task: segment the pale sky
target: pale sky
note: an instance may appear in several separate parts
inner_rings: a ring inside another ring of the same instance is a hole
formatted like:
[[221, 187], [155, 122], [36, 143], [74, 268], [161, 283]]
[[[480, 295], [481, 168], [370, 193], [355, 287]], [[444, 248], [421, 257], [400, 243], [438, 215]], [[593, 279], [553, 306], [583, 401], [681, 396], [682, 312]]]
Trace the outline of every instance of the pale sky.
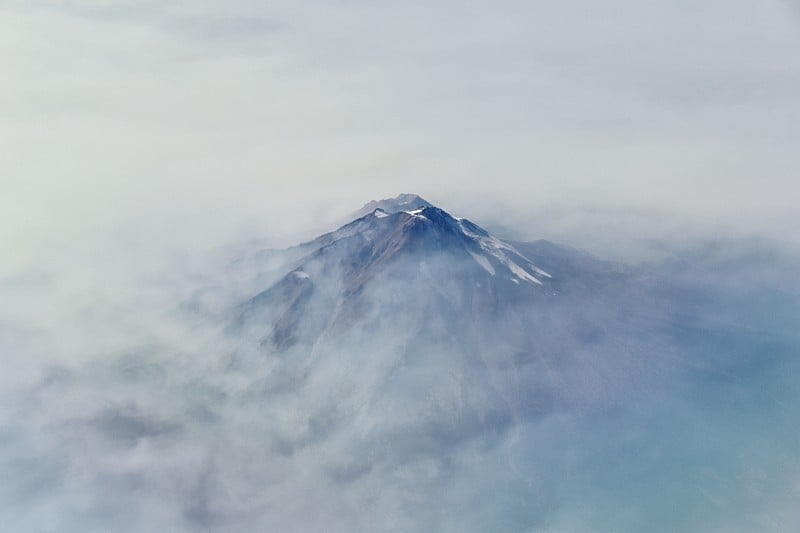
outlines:
[[703, 222], [719, 222], [780, 235], [799, 228], [800, 157], [800, 7], [787, 0], [571, 1], [404, 2], [314, 1], [0, 1], [0, 58], [4, 71], [0, 94], [0, 251], [11, 263], [23, 263], [29, 252], [115, 230], [153, 237], [215, 242], [236, 234], [284, 233], [309, 224], [317, 208], [330, 218], [355, 209], [368, 200], [413, 191], [445, 207], [462, 208], [481, 204], [482, 214], [505, 206], [514, 212], [579, 208], [652, 210]]

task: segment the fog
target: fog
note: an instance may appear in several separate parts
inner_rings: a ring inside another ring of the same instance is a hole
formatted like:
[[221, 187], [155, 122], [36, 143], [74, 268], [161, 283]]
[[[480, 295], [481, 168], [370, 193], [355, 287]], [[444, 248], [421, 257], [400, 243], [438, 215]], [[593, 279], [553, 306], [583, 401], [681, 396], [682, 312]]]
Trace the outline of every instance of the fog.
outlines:
[[285, 234], [299, 225], [309, 230], [320, 214], [343, 215], [365, 200], [411, 191], [458, 211], [479, 201], [521, 213], [551, 207], [656, 211], [681, 219], [785, 236], [797, 235], [796, 189], [800, 63], [797, 7], [784, 0], [654, 4], [622, 0], [602, 4], [578, 0], [553, 5], [512, 1], [463, 7], [446, 1], [382, 8], [362, 2], [206, 2], [9, 1], [0, 3], [3, 62], [9, 72], [0, 91], [2, 150], [1, 239], [5, 263], [20, 264], [32, 252], [94, 237], [98, 229], [126, 232], [148, 241], [165, 236], [205, 246], [242, 235]]
[[[275, 531], [320, 530], [709, 531], [798, 529], [800, 371], [800, 301], [797, 194], [800, 73], [800, 16], [795, 2], [595, 2], [377, 5], [359, 2], [100, 2], [0, 1], [0, 54], [8, 72], [0, 93], [0, 355], [0, 521], [11, 531]], [[335, 306], [342, 270], [311, 272], [319, 289], [296, 319], [281, 306], [305, 301], [302, 291], [270, 302], [248, 323], [243, 309], [297, 266], [296, 246], [347, 223], [362, 203], [410, 191], [513, 242], [554, 241], [518, 247], [555, 278], [529, 309], [509, 296], [496, 312], [482, 312], [495, 293], [465, 291], [449, 279], [482, 281], [474, 266], [436, 255], [401, 263], [398, 276], [370, 285], [349, 316]]]
[[[101, 254], [4, 278], [2, 286], [2, 346], [5, 361], [0, 418], [3, 519], [13, 530], [74, 531], [432, 530], [728, 530], [734, 528], [783, 531], [797, 526], [798, 441], [797, 330], [800, 302], [796, 254], [761, 239], [703, 241], [686, 237], [685, 246], [654, 262], [627, 266], [568, 251], [567, 260], [539, 244], [522, 249], [556, 277], [559, 296], [536, 296], [538, 303], [520, 316], [514, 306], [486, 315], [485, 304], [453, 313], [462, 295], [445, 279], [465, 279], [444, 256], [429, 255], [421, 272], [415, 258], [399, 267], [414, 283], [393, 276], [372, 284], [362, 301], [384, 302], [375, 315], [342, 315], [319, 340], [313, 331], [325, 322], [338, 274], [305, 266], [318, 286], [331, 290], [303, 308], [295, 340], [277, 337], [272, 325], [296, 297], [284, 292], [271, 299], [257, 296], [286, 273], [284, 254], [247, 243], [189, 256], [148, 257], [136, 248], [101, 262]], [[239, 325], [246, 302], [261, 302], [259, 319]], [[429, 307], [429, 287], [438, 287], [444, 303]], [[468, 325], [461, 340], [448, 337], [460, 321]]]

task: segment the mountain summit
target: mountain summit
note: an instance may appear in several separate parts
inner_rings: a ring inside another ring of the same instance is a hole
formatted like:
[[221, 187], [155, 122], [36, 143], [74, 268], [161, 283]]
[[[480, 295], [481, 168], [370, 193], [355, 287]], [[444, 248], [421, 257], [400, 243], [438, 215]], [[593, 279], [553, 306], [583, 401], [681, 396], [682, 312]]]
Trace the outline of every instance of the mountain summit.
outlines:
[[403, 193], [394, 198], [390, 198], [379, 200], [374, 200], [367, 203], [360, 209], [353, 214], [350, 218], [359, 218], [373, 212], [378, 209], [387, 213], [396, 213], [402, 211], [412, 211], [420, 208], [434, 206], [432, 204], [421, 197], [414, 194]]
[[356, 246], [359, 260], [353, 264], [354, 270], [372, 269], [377, 265], [383, 265], [398, 257], [413, 257], [422, 265], [423, 255], [446, 254], [455, 268], [463, 268], [462, 262], [480, 267], [490, 276], [502, 282], [542, 284], [542, 280], [552, 277], [510, 244], [492, 235], [486, 230], [466, 219], [454, 217], [442, 209], [433, 205], [416, 195], [403, 194], [394, 199], [369, 202], [362, 210], [369, 209], [366, 214], [338, 229], [302, 246], [305, 250], [321, 250], [340, 242], [344, 246]]
[[440, 324], [454, 336], [461, 327], [471, 327], [474, 333], [486, 325], [486, 317], [495, 318], [497, 312], [519, 301], [544, 295], [551, 275], [512, 245], [466, 219], [458, 218], [414, 195], [402, 195], [395, 199], [368, 203], [370, 212], [336, 230], [287, 251], [286, 273], [273, 284], [242, 305], [237, 323], [256, 333], [262, 331], [262, 345], [276, 351], [291, 349], [296, 345], [302, 349], [318, 346], [321, 340], [348, 334], [352, 329], [373, 328], [376, 333], [391, 323], [393, 314], [404, 313], [404, 319], [415, 322], [398, 334], [412, 338], [418, 337], [433, 323]]

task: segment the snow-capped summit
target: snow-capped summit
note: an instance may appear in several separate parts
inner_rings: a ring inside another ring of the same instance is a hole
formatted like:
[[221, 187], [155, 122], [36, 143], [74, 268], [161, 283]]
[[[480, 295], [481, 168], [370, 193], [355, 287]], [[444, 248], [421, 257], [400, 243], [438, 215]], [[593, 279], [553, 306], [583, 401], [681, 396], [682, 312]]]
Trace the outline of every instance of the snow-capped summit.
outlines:
[[307, 253], [336, 245], [354, 245], [353, 241], [359, 243], [357, 255], [360, 259], [357, 270], [364, 271], [397, 258], [428, 260], [446, 254], [455, 267], [463, 268], [465, 263], [476, 267], [499, 282], [509, 282], [517, 285], [528, 283], [539, 285], [551, 276], [508, 242], [501, 240], [468, 219], [454, 217], [444, 210], [429, 203], [416, 195], [402, 195], [395, 199], [369, 203], [365, 206], [366, 214], [334, 231], [301, 246]]
[[402, 195], [394, 199], [367, 203], [363, 210], [367, 213], [331, 232], [286, 251], [285, 273], [274, 283], [243, 304], [238, 323], [260, 328], [267, 324], [269, 333], [263, 340], [278, 351], [299, 343], [315, 345], [321, 337], [349, 331], [356, 325], [392, 316], [397, 309], [424, 323], [408, 329], [412, 332], [444, 320], [454, 335], [462, 323], [475, 328], [484, 322], [485, 310], [512, 306], [519, 302], [551, 295], [551, 274], [536, 264], [533, 258], [469, 220], [457, 217], [415, 195]]
[[414, 194], [403, 193], [394, 198], [390, 198], [370, 201], [357, 211], [351, 215], [351, 218], [359, 218], [373, 212], [378, 209], [388, 214], [392, 214], [402, 211], [412, 211], [419, 208], [432, 206], [432, 204], [421, 197]]

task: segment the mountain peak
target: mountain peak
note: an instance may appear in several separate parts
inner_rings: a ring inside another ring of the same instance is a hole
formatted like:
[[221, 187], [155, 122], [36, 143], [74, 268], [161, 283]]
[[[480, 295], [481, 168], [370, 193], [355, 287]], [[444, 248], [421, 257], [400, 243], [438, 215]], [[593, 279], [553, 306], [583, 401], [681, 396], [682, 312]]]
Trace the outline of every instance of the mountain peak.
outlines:
[[387, 214], [392, 214], [404, 211], [412, 211], [421, 208], [434, 206], [429, 202], [415, 194], [404, 193], [392, 198], [388, 198], [380, 200], [374, 200], [367, 203], [363, 207], [353, 214], [353, 218], [361, 218], [361, 217], [379, 210]]
[[348, 264], [351, 272], [360, 272], [359, 279], [372, 276], [365, 275], [396, 261], [426, 261], [433, 257], [449, 257], [456, 269], [465, 264], [471, 264], [486, 276], [499, 283], [542, 285], [542, 281], [551, 276], [513, 246], [466, 219], [456, 217], [415, 195], [404, 194], [395, 198], [368, 202], [359, 213], [359, 217], [338, 229], [301, 246], [306, 253], [314, 251], [326, 257], [338, 256], [334, 249], [342, 252], [343, 256], [336, 260]]
[[482, 307], [521, 301], [534, 295], [549, 294], [550, 275], [519, 249], [464, 218], [455, 217], [417, 196], [405, 194], [393, 199], [370, 202], [362, 208], [365, 214], [333, 231], [289, 250], [285, 273], [264, 290], [245, 303], [238, 323], [254, 326], [272, 321], [274, 327], [264, 341], [277, 350], [289, 349], [303, 338], [316, 339], [325, 332], [333, 335], [346, 331], [372, 313], [379, 318], [384, 309], [402, 307], [421, 313], [435, 312], [437, 320], [445, 314], [465, 320]]

